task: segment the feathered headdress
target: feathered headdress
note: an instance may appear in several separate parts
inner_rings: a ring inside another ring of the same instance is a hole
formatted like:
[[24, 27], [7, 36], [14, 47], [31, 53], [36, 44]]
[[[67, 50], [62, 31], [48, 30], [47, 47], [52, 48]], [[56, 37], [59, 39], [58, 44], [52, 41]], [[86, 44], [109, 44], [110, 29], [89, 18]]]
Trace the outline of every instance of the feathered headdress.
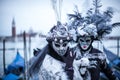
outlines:
[[[70, 26], [69, 25], [70, 29], [76, 28], [77, 33], [78, 35], [84, 32], [85, 33], [89, 34], [91, 36], [97, 36], [93, 38], [96, 40], [99, 40], [103, 38], [106, 34], [108, 34], [112, 31], [112, 27], [113, 28], [120, 25], [120, 22], [114, 23], [112, 25], [111, 21], [113, 14], [113, 8], [109, 7], [110, 8], [106, 8], [108, 9], [102, 13], [99, 9], [102, 5], [98, 5], [98, 3], [101, 1], [97, 2], [97, 0], [93, 0], [95, 8], [94, 9], [90, 8], [87, 13], [86, 16], [83, 17], [79, 12], [77, 9], [75, 12], [75, 14], [70, 14], [68, 15], [71, 21], [71, 22], [69, 21], [71, 25]], [[92, 27], [89, 26], [96, 26], [94, 27], [90, 28]], [[71, 20], [72, 19], [73, 17], [73, 20]], [[95, 28], [96, 27], [96, 30]]]
[[63, 0], [51, 0], [53, 10], [54, 10], [56, 18], [57, 19], [55, 20], [60, 22], [61, 20], [61, 16], [62, 4]]
[[97, 29], [95, 25], [93, 24], [85, 24], [80, 27], [78, 27], [76, 31], [77, 31], [77, 35], [78, 37], [81, 36], [90, 36], [94, 38], [96, 38], [98, 36], [97, 31]]
[[53, 26], [51, 30], [49, 32], [46, 39], [48, 40], [46, 41], [53, 41], [58, 39], [67, 40], [71, 40], [72, 38], [70, 34], [69, 33], [67, 28], [68, 28], [66, 24], [62, 24], [61, 21], [61, 15], [62, 1], [64, 0], [51, 0], [52, 4], [52, 7], [55, 13], [57, 24], [58, 25]]

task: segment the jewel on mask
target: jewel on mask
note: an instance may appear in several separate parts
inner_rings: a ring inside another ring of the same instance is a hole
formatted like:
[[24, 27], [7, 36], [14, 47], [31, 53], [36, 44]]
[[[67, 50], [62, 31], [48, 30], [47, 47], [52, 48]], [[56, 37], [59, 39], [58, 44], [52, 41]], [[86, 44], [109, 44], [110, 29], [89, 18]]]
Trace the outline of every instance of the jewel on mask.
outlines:
[[57, 41], [57, 38], [55, 38], [54, 41]]
[[60, 43], [63, 43], [63, 40], [61, 38]]
[[67, 40], [70, 40], [70, 37], [67, 37]]

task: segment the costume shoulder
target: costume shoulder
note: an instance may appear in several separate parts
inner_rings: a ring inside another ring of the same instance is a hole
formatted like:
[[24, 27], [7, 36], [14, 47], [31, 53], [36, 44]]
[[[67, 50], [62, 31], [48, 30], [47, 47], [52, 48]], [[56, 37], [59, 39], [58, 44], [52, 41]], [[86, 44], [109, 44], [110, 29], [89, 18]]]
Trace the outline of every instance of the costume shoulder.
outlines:
[[48, 46], [50, 45], [46, 45], [42, 50], [42, 51], [39, 52], [37, 56], [35, 56], [28, 70], [28, 72], [29, 76], [33, 74], [38, 72], [40, 68], [40, 66], [41, 66], [46, 54], [48, 53]]
[[96, 56], [96, 60], [98, 57], [99, 60], [103, 60], [103, 61], [107, 59], [106, 54], [105, 54], [101, 51], [95, 48], [94, 47], [91, 51], [91, 54], [94, 55], [95, 58]]
[[101, 53], [103, 52], [95, 48], [92, 48], [91, 53]]

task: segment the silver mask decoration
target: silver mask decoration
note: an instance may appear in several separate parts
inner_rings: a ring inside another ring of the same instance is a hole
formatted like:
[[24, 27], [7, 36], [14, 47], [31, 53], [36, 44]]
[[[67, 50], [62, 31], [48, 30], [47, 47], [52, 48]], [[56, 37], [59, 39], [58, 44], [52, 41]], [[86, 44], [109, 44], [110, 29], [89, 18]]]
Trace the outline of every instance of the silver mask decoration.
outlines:
[[53, 41], [52, 44], [53, 48], [57, 53], [57, 54], [61, 56], [65, 55], [66, 52], [68, 48], [68, 41], [64, 41], [61, 39], [58, 41]]

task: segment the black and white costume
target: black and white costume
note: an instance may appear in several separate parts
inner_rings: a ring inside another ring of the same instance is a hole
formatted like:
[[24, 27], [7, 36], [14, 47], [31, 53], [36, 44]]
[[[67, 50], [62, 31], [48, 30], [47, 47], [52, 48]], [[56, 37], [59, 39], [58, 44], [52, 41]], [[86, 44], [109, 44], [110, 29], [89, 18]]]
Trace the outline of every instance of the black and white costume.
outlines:
[[[108, 8], [106, 11], [102, 12], [98, 9], [101, 7], [98, 1], [96, 0], [92, 2], [94, 3], [93, 4], [94, 8], [90, 8], [87, 13], [86, 16], [82, 16], [81, 12], [80, 14], [77, 8], [75, 11], [74, 10], [75, 14], [69, 14], [69, 23], [68, 23], [70, 31], [71, 30], [75, 30], [76, 32], [76, 41], [78, 45], [75, 51], [77, 52], [76, 54], [76, 58], [74, 62], [75, 69], [79, 71], [80, 75], [85, 79], [86, 77], [90, 77], [86, 79], [88, 80], [99, 80], [100, 74], [100, 72], [106, 73], [105, 74], [109, 80], [117, 80], [117, 79], [112, 70], [109, 66], [107, 62], [107, 58], [105, 53], [102, 52], [97, 49], [93, 48], [92, 43], [96, 40], [101, 42], [101, 41], [103, 37], [111, 32], [113, 27], [114, 27], [111, 23], [111, 19], [113, 15], [113, 11], [112, 8]], [[83, 70], [81, 66], [81, 64], [83, 66]]]
[[68, 45], [69, 45], [70, 40], [72, 39], [68, 34], [68, 33], [63, 25], [59, 22], [58, 22], [57, 26], [53, 27], [50, 32], [47, 38], [48, 44], [40, 53], [39, 52], [36, 58], [36, 61], [33, 62], [35, 62], [29, 70], [31, 78], [31, 80], [73, 80], [74, 75], [73, 62], [75, 58], [76, 54], [70, 49]]

